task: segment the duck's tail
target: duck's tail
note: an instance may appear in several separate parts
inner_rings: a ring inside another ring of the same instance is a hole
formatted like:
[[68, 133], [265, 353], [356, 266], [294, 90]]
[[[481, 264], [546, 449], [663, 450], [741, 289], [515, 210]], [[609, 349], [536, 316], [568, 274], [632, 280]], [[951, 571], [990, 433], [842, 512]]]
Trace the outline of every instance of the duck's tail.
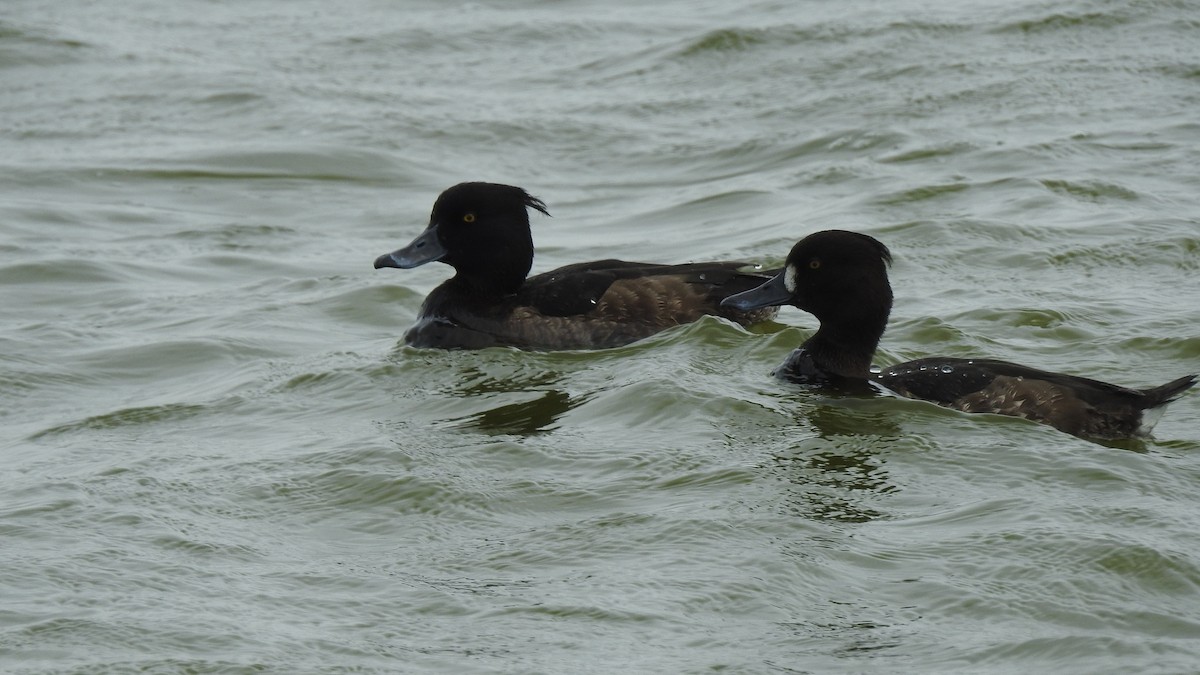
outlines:
[[1174, 400], [1197, 383], [1198, 374], [1191, 374], [1177, 379], [1157, 387], [1141, 390], [1146, 399], [1146, 408], [1152, 408], [1161, 406]]
[[1166, 405], [1177, 398], [1184, 392], [1196, 384], [1198, 375], [1192, 374], [1172, 381], [1160, 386], [1140, 391], [1145, 397], [1145, 406], [1142, 411], [1140, 422], [1135, 434], [1139, 436], [1149, 436], [1153, 428], [1165, 413]]

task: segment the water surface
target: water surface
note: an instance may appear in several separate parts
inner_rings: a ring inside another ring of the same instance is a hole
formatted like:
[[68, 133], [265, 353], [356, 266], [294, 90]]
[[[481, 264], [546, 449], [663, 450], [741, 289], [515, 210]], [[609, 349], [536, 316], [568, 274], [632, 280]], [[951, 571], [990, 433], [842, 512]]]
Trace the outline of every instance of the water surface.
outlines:
[[415, 236], [440, 190], [464, 179], [516, 183], [547, 201], [554, 218], [534, 217], [535, 271], [606, 256], [667, 262], [738, 258], [777, 266], [798, 237], [827, 227], [867, 231], [893, 249], [896, 307], [877, 361], [884, 365], [931, 354], [992, 356], [1142, 387], [1200, 370], [1200, 122], [1200, 62], [1195, 5], [1185, 2], [666, 2], [649, 9], [637, 3], [213, 2], [186, 4], [9, 1], [0, 20], [0, 461], [0, 669], [12, 673], [97, 672], [641, 672], [1186, 673], [1200, 664], [1200, 395], [1174, 403], [1150, 440], [1096, 444], [1017, 419], [963, 415], [916, 401], [833, 397], [772, 380], [767, 374], [816, 327], [797, 309], [750, 331], [713, 318], [613, 351], [532, 354], [503, 349], [458, 354], [408, 349], [398, 340], [447, 267], [373, 271], [370, 261]]

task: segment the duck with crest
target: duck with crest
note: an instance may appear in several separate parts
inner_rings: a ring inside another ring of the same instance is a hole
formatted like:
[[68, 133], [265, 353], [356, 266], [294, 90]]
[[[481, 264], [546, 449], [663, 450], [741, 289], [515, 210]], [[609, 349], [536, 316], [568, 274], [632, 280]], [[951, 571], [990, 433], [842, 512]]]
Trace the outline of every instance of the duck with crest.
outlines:
[[820, 322], [818, 330], [773, 373], [778, 378], [798, 383], [860, 391], [868, 385], [908, 398], [924, 400], [966, 412], [984, 412], [1020, 417], [1047, 424], [1067, 433], [1086, 438], [1116, 439], [1148, 435], [1166, 406], [1195, 384], [1198, 375], [1189, 375], [1150, 389], [1133, 389], [1082, 377], [1050, 372], [999, 360], [938, 357], [917, 359], [872, 372], [871, 360], [885, 329], [894, 300], [886, 269], [892, 258], [887, 246], [869, 236], [849, 231], [832, 230], [813, 233], [794, 245], [781, 272], [762, 286], [724, 299], [723, 305], [745, 311], [790, 304], [811, 314]]
[[681, 264], [661, 264], [607, 260], [573, 264], [527, 278], [534, 256], [528, 208], [550, 215], [544, 203], [517, 186], [468, 181], [447, 189], [435, 201], [427, 228], [405, 248], [377, 257], [373, 267], [411, 268], [436, 261], [452, 266], [456, 274], [433, 290], [422, 304], [416, 324], [404, 334], [406, 343], [419, 347], [462, 349], [507, 346], [531, 350], [589, 349], [621, 346], [706, 315], [718, 315], [745, 325], [774, 317], [776, 308], [745, 310], [720, 305], [725, 297], [756, 287], [774, 273], [747, 271], [748, 263], [728, 261]]

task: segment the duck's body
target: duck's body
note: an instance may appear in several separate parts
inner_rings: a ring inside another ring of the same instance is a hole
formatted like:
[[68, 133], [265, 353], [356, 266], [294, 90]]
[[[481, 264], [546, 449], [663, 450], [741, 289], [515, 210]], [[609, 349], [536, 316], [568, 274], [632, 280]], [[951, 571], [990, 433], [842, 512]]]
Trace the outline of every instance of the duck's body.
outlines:
[[905, 362], [873, 373], [869, 364], [885, 328], [892, 304], [892, 294], [885, 267], [891, 255], [883, 244], [868, 236], [846, 231], [826, 231], [807, 236], [792, 249], [783, 272], [759, 288], [727, 299], [725, 304], [742, 309], [790, 304], [810, 312], [821, 321], [820, 328], [775, 371], [776, 377], [797, 383], [855, 389], [869, 383], [901, 396], [928, 401], [966, 412], [984, 412], [1027, 418], [1081, 437], [1111, 439], [1148, 435], [1166, 405], [1195, 384], [1197, 375], [1188, 375], [1158, 387], [1137, 390], [1087, 378], [1046, 371], [998, 360], [934, 357]]
[[775, 308], [744, 311], [720, 306], [724, 297], [756, 287], [772, 275], [768, 272], [743, 272], [743, 262], [718, 262], [672, 265], [606, 260], [575, 264], [526, 278], [534, 257], [527, 208], [546, 212], [545, 205], [518, 187], [481, 183], [464, 183], [446, 190], [435, 203], [429, 227], [407, 247], [376, 259], [375, 267], [412, 267], [437, 260], [455, 267], [456, 275], [433, 290], [423, 303], [417, 323], [405, 335], [405, 341], [412, 346], [461, 349], [507, 346], [533, 350], [584, 349], [618, 347], [711, 313], [745, 325], [775, 316]]
[[1020, 417], [1048, 424], [1064, 432], [1083, 437], [1112, 439], [1148, 435], [1158, 419], [1156, 412], [1195, 383], [1195, 376], [1186, 376], [1157, 387], [1141, 390], [1128, 388], [1092, 379], [1040, 370], [1003, 361], [980, 359], [957, 359], [936, 357], [907, 362], [883, 370], [872, 378], [888, 390], [905, 397], [925, 400], [966, 412], [985, 412]]
[[706, 263], [663, 265], [607, 260], [567, 266], [528, 278], [517, 292], [503, 295], [484, 294], [451, 278], [432, 291], [422, 306], [417, 324], [405, 333], [405, 342], [413, 346], [458, 349], [510, 346], [532, 350], [607, 348], [628, 344], [674, 326], [694, 321], [709, 313], [745, 324], [774, 315], [760, 311], [743, 312], [720, 309], [719, 304], [725, 296], [760, 285], [767, 277], [737, 271], [744, 263]]

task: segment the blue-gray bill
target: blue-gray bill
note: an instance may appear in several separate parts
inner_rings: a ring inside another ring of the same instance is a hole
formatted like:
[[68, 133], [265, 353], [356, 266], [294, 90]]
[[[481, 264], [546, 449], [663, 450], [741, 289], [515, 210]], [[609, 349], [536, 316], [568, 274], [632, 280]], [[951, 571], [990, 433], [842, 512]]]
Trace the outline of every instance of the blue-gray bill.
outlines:
[[722, 300], [721, 305], [743, 311], [779, 305], [789, 304], [791, 295], [786, 287], [785, 278], [786, 270], [781, 270], [777, 275], [763, 284], [753, 289], [729, 296]]
[[446, 255], [447, 251], [439, 240], [436, 226], [429, 227], [408, 245], [391, 253], [379, 256], [374, 262], [374, 269], [387, 267], [408, 269], [439, 260]]

